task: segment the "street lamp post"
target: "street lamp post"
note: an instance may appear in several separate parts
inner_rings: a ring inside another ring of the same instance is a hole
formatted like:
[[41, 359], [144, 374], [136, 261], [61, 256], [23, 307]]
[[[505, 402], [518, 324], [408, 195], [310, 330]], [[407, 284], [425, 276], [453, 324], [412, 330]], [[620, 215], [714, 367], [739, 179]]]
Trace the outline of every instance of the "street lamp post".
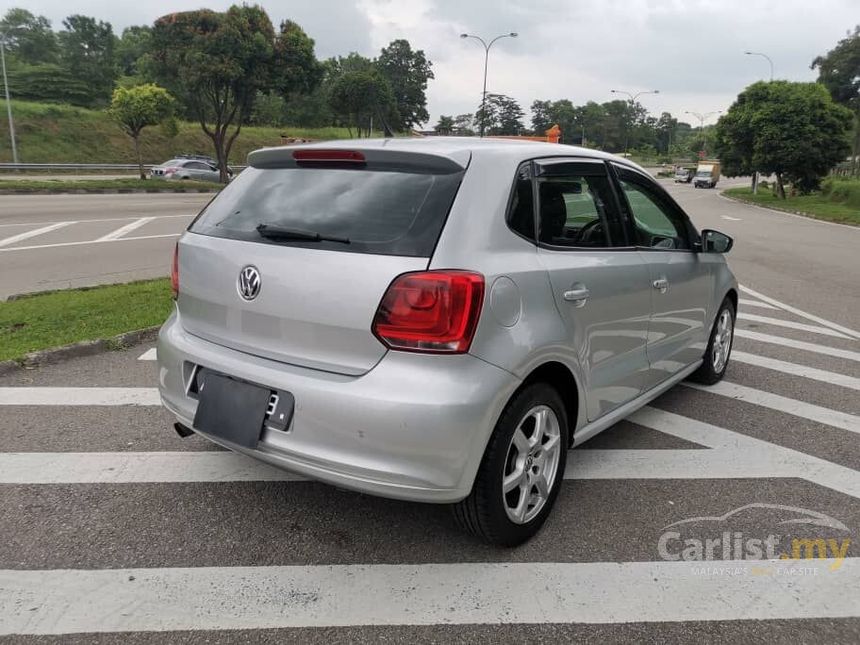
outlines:
[[[629, 98], [629, 104], [631, 109], [635, 104], [638, 97], [647, 94], [659, 94], [660, 90], [641, 91], [635, 94], [621, 90], [612, 89], [610, 93], [626, 94]], [[626, 157], [628, 152], [629, 136], [629, 126], [628, 119], [625, 119], [625, 148], [624, 153]]]
[[700, 122], [700, 131], [702, 135], [702, 151], [703, 156], [706, 156], [706, 142], [704, 136], [704, 122], [710, 117], [717, 114], [722, 114], [722, 109], [705, 113], [701, 113], [694, 111], [685, 111], [685, 114], [689, 114], [697, 118]]
[[18, 160], [15, 135], [11, 104], [7, 76], [5, 61], [5, 43], [6, 35], [0, 31], [0, 66], [2, 66], [2, 70], [9, 126], [13, 163], [17, 164]]
[[515, 31], [510, 33], [499, 35], [494, 38], [487, 43], [484, 39], [479, 36], [466, 33], [461, 34], [460, 37], [464, 39], [471, 38], [479, 41], [485, 50], [485, 59], [483, 79], [483, 84], [481, 110], [480, 135], [483, 138], [485, 130], [485, 121], [486, 115], [485, 111], [487, 88], [487, 79], [489, 51], [493, 44], [500, 39], [508, 37], [515, 38], [519, 35]]
[[759, 52], [745, 51], [744, 53], [745, 55], [758, 56], [765, 58], [768, 62], [770, 67], [770, 81], [773, 81], [774, 73], [774, 68], [772, 59], [768, 55], [764, 53]]

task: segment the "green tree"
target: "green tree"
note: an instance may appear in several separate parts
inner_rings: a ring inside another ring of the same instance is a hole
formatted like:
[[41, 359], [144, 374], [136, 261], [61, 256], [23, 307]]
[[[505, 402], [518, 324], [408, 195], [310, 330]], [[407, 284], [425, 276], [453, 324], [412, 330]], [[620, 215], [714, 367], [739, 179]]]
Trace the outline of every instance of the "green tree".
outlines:
[[776, 175], [777, 194], [785, 199], [784, 181], [790, 181], [802, 194], [818, 188], [821, 179], [845, 156], [849, 148], [846, 135], [850, 128], [852, 116], [850, 110], [833, 102], [827, 90], [821, 84], [775, 81], [756, 83], [747, 88], [719, 121], [716, 127], [716, 153], [728, 163], [726, 174], [731, 176], [743, 171], [757, 170]]
[[487, 93], [485, 107], [477, 110], [474, 119], [475, 125], [480, 128], [480, 124], [484, 122], [484, 129], [487, 135], [521, 135], [525, 129], [522, 120], [524, 116], [524, 112], [515, 99], [501, 94]]
[[6, 40], [5, 45], [7, 52], [23, 63], [32, 65], [57, 62], [59, 49], [57, 38], [51, 27], [51, 22], [43, 16], [36, 16], [26, 9], [13, 7], [8, 10], [0, 22], [0, 33], [5, 34]]
[[178, 99], [187, 115], [197, 120], [205, 134], [212, 140], [222, 182], [227, 182], [227, 164], [233, 144], [251, 115], [257, 94], [276, 90], [285, 93], [295, 87], [305, 87], [313, 83], [310, 79], [317, 70], [316, 61], [307, 55], [307, 41], [313, 47], [312, 40], [302, 41], [303, 32], [293, 23], [283, 23], [277, 36], [267, 13], [258, 6], [232, 6], [225, 12], [202, 10], [171, 14], [158, 19], [153, 27], [152, 44], [147, 66], [156, 79]]
[[114, 44], [115, 38], [110, 24], [88, 16], [71, 15], [62, 22], [66, 30], [59, 32], [60, 55], [61, 65], [89, 86], [92, 99], [91, 103], [95, 105], [108, 103], [116, 76]]
[[428, 121], [426, 91], [429, 80], [434, 78], [431, 61], [428, 60], [422, 50], [413, 50], [409, 42], [403, 38], [391, 42], [388, 47], [382, 49], [376, 65], [389, 83], [395, 99], [396, 109], [396, 119], [392, 126], [398, 131], [406, 131]]
[[475, 132], [472, 126], [474, 122], [474, 115], [470, 113], [466, 113], [455, 116], [453, 120], [453, 134], [460, 136], [474, 136]]
[[455, 124], [454, 117], [451, 116], [441, 115], [437, 123], [434, 128], [437, 134], [446, 136], [450, 135], [454, 132]]
[[819, 69], [818, 82], [825, 86], [835, 101], [849, 107], [854, 114], [854, 130], [852, 148], [851, 172], [855, 176], [860, 170], [858, 162], [860, 155], [860, 24], [825, 55], [817, 57], [810, 67]]
[[358, 136], [370, 136], [373, 120], [385, 131], [387, 136], [391, 134], [388, 123], [396, 111], [395, 97], [388, 81], [377, 69], [372, 68], [364, 71], [349, 71], [342, 73], [332, 82], [329, 95], [329, 106], [349, 130], [351, 137], [353, 128], [357, 131]]
[[149, 25], [125, 27], [116, 43], [115, 53], [118, 72], [121, 76], [138, 77], [142, 71], [139, 66], [141, 59], [149, 52], [152, 38], [152, 29]]
[[54, 63], [47, 63], [29, 64], [10, 59], [7, 63], [10, 92], [16, 99], [45, 102], [59, 102], [79, 106], [90, 106], [92, 102], [92, 95], [91, 88], [82, 80], [66, 68]]
[[171, 116], [173, 105], [173, 99], [165, 89], [153, 84], [145, 84], [129, 88], [117, 88], [113, 93], [111, 103], [107, 111], [133, 141], [141, 180], [146, 178], [142, 161], [139, 141], [142, 130], [146, 127], [156, 125], [164, 121]]

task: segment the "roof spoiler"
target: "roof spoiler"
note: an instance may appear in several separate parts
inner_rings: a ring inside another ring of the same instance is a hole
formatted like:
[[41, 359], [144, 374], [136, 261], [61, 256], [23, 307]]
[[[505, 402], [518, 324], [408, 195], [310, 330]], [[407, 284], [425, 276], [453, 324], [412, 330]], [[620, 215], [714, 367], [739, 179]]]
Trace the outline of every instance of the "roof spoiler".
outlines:
[[[340, 146], [327, 147], [323, 145], [268, 148], [261, 149], [250, 153], [248, 157], [248, 165], [254, 168], [266, 169], [313, 167], [364, 168], [379, 170], [434, 174], [448, 174], [462, 172], [468, 165], [471, 155], [466, 153], [462, 164], [448, 156], [372, 147], [368, 148], [358, 147], [354, 149]], [[315, 151], [314, 159], [297, 157], [293, 154], [300, 151]], [[356, 163], [358, 155], [363, 157], [363, 163]], [[352, 155], [353, 161], [347, 160]], [[325, 159], [326, 155], [332, 158]]]

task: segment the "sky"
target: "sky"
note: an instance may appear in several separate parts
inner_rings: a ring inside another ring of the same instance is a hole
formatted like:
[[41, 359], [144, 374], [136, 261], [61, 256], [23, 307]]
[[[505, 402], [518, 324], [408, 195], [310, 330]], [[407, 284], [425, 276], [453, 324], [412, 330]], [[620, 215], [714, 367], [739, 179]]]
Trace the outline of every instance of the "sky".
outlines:
[[[741, 90], [754, 81], [770, 78], [770, 67], [764, 57], [744, 55], [747, 50], [766, 53], [773, 61], [775, 78], [812, 82], [818, 74], [809, 65], [816, 56], [827, 52], [860, 21], [860, 0], [583, 0], [265, 0], [260, 2], [276, 25], [286, 18], [296, 21], [315, 40], [317, 57], [325, 58], [355, 51], [371, 58], [393, 39], [406, 38], [432, 60], [435, 77], [427, 91], [431, 127], [439, 116], [473, 112], [480, 103], [484, 50], [477, 41], [458, 37], [464, 31], [489, 38], [514, 31], [519, 37], [502, 39], [491, 47], [487, 91], [513, 96], [527, 110], [533, 100], [569, 99], [575, 104], [626, 97], [611, 93], [612, 88], [634, 93], [657, 89], [660, 93], [640, 96], [640, 102], [655, 117], [665, 110], [695, 125], [698, 120], [684, 112], [706, 113], [727, 109]], [[149, 24], [165, 13], [201, 8], [224, 9], [233, 2], [216, 0], [75, 0], [0, 0], [0, 14], [17, 5], [49, 18], [56, 30], [62, 28], [62, 19], [72, 11], [111, 22], [116, 33], [132, 24]]]

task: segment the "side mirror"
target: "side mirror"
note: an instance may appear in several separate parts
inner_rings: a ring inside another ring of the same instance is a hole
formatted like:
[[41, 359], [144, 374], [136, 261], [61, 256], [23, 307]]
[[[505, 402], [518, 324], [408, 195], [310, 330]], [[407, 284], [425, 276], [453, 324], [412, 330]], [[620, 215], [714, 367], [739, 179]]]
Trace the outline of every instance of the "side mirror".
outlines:
[[724, 254], [729, 252], [733, 245], [734, 240], [730, 236], [714, 230], [706, 229], [701, 232], [701, 242], [696, 245], [698, 251], [708, 253], [719, 253]]

